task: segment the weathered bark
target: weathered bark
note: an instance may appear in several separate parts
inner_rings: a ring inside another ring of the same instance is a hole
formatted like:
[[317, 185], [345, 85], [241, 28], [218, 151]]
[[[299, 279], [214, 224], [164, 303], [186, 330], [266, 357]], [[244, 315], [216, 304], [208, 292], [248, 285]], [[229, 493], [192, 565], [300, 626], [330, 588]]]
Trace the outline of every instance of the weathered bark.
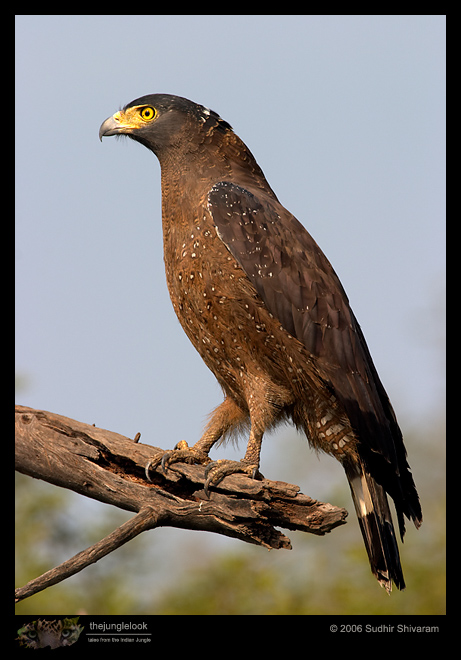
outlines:
[[269, 548], [291, 548], [290, 540], [275, 527], [323, 535], [345, 522], [347, 511], [315, 500], [300, 493], [297, 486], [278, 481], [254, 480], [238, 475], [227, 477], [212, 491], [208, 499], [204, 493], [205, 471], [204, 466], [181, 463], [172, 464], [165, 472], [159, 467], [150, 473], [151, 483], [145, 477], [145, 467], [149, 460], [165, 450], [136, 442], [121, 435], [48, 412], [16, 406], [16, 467], [18, 471], [126, 510], [137, 512], [136, 516], [98, 543], [17, 591], [17, 598], [22, 599], [64, 579], [96, 561], [143, 531], [163, 526], [215, 532]]

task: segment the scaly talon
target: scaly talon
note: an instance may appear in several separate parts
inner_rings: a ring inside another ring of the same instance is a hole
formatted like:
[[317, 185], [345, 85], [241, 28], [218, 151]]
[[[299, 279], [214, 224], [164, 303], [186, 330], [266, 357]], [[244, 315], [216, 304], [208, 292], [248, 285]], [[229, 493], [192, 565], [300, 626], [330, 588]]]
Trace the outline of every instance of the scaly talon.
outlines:
[[206, 468], [205, 471], [206, 482], [205, 480], [204, 490], [207, 497], [209, 497], [209, 490], [210, 486], [216, 487], [225, 477], [234, 474], [243, 473], [248, 475], [252, 478], [263, 478], [258, 469], [258, 465], [245, 463], [244, 461], [235, 461], [221, 459], [210, 463]]
[[205, 453], [198, 450], [193, 447], [189, 447], [186, 441], [182, 440], [177, 444], [173, 450], [169, 450], [162, 453], [149, 460], [145, 468], [146, 479], [151, 482], [149, 472], [153, 469], [157, 468], [160, 463], [164, 472], [172, 464], [182, 462], [191, 464], [195, 463], [200, 464], [206, 464], [212, 461]]

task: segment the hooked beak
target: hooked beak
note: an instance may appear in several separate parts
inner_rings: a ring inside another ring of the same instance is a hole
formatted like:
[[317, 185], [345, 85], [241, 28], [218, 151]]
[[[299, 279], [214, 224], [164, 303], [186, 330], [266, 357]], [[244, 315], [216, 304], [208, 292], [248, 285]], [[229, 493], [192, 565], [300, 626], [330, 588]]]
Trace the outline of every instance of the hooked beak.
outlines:
[[122, 113], [119, 111], [112, 116], [106, 119], [101, 126], [99, 130], [99, 138], [102, 142], [102, 137], [107, 136], [111, 136], [119, 134], [125, 134], [131, 132], [133, 127], [128, 125], [122, 121]]

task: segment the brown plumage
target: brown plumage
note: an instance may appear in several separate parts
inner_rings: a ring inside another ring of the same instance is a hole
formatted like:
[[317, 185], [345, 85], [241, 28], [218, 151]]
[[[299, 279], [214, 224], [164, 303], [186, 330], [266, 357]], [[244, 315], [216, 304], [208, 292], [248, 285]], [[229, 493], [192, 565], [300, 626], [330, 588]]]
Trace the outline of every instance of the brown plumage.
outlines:
[[305, 432], [311, 446], [331, 454], [342, 463], [348, 479], [373, 573], [389, 592], [393, 580], [399, 589], [405, 586], [386, 492], [394, 499], [402, 539], [405, 531], [404, 515], [419, 526], [423, 517], [398, 423], [343, 288], [330, 263], [304, 227], [279, 202], [248, 148], [216, 113], [183, 98], [167, 95], [151, 95], [136, 99], [101, 125], [100, 136], [126, 134], [155, 153], [161, 165], [164, 254], [168, 289], [176, 313], [185, 332], [219, 382], [225, 394], [224, 402], [214, 411], [201, 439], [190, 449], [185, 443], [165, 457], [164, 464], [191, 458], [206, 463], [209, 450], [220, 439], [249, 428], [248, 448], [242, 462], [225, 461], [209, 464], [207, 488], [233, 472], [257, 473], [263, 432], [288, 419]]

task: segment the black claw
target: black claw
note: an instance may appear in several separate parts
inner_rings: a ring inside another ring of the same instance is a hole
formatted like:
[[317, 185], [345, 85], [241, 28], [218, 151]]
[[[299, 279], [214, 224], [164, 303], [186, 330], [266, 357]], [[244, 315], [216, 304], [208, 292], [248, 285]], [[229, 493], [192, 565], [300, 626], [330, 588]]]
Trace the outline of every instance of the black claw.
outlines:
[[205, 469], [205, 476], [208, 481], [208, 474], [215, 468], [218, 461], [213, 461], [207, 465]]
[[149, 460], [145, 467], [145, 474], [147, 479], [151, 484], [152, 482], [149, 473], [152, 468], [156, 468], [158, 464], [158, 459], [154, 458], [154, 459]]
[[207, 480], [204, 485], [204, 492], [207, 498], [209, 499], [210, 497], [209, 484]]

